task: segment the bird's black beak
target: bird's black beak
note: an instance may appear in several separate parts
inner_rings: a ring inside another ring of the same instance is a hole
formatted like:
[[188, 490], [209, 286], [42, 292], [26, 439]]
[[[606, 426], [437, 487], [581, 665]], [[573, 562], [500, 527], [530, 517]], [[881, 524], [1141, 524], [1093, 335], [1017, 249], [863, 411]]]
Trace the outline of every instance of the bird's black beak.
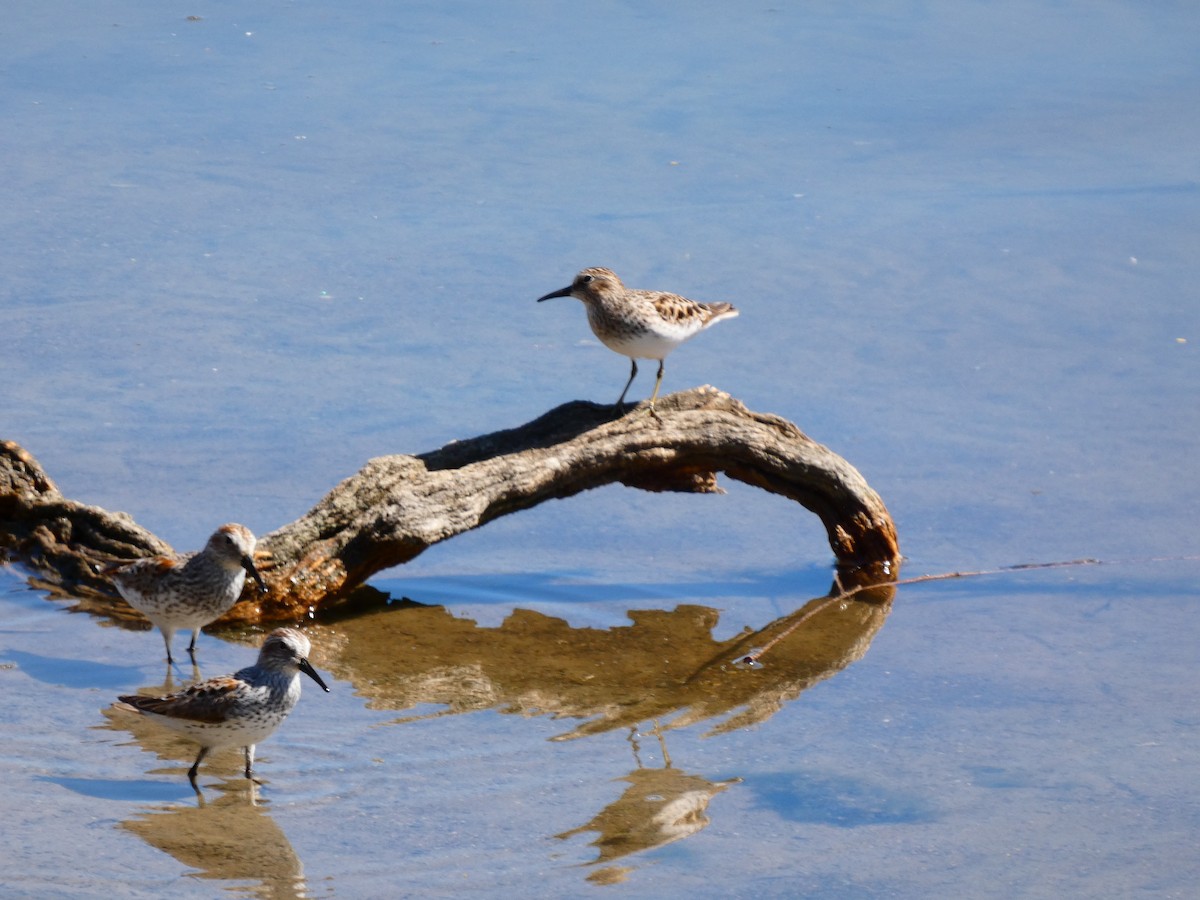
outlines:
[[561, 297], [567, 297], [571, 295], [572, 286], [568, 286], [556, 291], [552, 292], [538, 298], [537, 302], [541, 302], [549, 299]]
[[261, 593], [266, 593], [268, 589], [252, 557], [247, 555], [242, 558], [241, 563], [242, 567], [251, 575], [258, 584]]
[[326, 692], [330, 692], [330, 688], [325, 683], [317, 672], [306, 659], [301, 658], [298, 665], [301, 671], [310, 677]]

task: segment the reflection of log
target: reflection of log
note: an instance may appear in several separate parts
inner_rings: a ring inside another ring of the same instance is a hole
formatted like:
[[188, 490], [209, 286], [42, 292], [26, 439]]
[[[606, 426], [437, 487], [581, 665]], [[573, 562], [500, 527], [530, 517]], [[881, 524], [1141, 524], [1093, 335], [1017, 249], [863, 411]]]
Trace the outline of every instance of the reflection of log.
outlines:
[[[884, 585], [858, 591], [849, 599], [840, 594], [816, 600], [758, 629], [717, 641], [718, 610], [703, 606], [681, 605], [672, 610], [629, 610], [630, 624], [605, 629], [573, 626], [562, 619], [518, 607], [497, 627], [482, 627], [441, 607], [394, 603], [379, 611], [308, 629], [317, 666], [350, 683], [376, 709], [406, 710], [431, 706], [441, 707], [440, 716], [489, 709], [583, 720], [556, 739], [565, 741], [655, 721], [663, 731], [711, 722], [710, 734], [720, 734], [767, 721], [787, 702], [861, 658], [890, 611], [894, 588]], [[771, 645], [756, 668], [736, 664], [753, 649]]]
[[[651, 491], [718, 492], [716, 472], [795, 500], [821, 517], [837, 561], [846, 566], [886, 567], [899, 557], [895, 529], [882, 501], [852, 466], [781, 418], [748, 411], [741, 403], [711, 388], [698, 388], [661, 399], [656, 418], [639, 410], [618, 416], [612, 407], [580, 402], [566, 404], [521, 427], [454, 443], [420, 456], [380, 456], [337, 486], [304, 517], [262, 538], [259, 550], [273, 562], [264, 574], [270, 593], [236, 605], [225, 620], [258, 621], [293, 618], [342, 597], [378, 571], [407, 562], [433, 544], [507, 514], [615, 482]], [[16, 444], [0, 443], [0, 544], [51, 584], [75, 592], [114, 596], [111, 586], [95, 572], [100, 563], [164, 552], [167, 546], [126, 517], [64, 499], [34, 459]]]

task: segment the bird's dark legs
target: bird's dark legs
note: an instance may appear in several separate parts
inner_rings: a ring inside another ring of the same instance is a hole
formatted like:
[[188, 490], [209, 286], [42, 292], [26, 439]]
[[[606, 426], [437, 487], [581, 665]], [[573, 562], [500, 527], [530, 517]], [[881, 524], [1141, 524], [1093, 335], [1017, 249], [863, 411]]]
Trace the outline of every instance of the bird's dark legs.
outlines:
[[198, 789], [196, 781], [199, 766], [201, 762], [206, 756], [208, 752], [208, 748], [202, 746], [198, 754], [194, 763], [188, 772], [189, 780], [194, 788]]
[[[202, 746], [192, 766], [188, 772], [188, 777], [194, 789], [199, 793], [199, 788], [197, 782], [197, 778], [199, 766], [208, 753], [210, 749]], [[248, 745], [244, 747], [245, 768], [244, 770], [246, 778], [253, 780], [252, 773], [255, 754], [255, 745]]]
[[[661, 420], [655, 408], [655, 403], [663, 380], [665, 361], [660, 359], [656, 379], [655, 387], [648, 406], [647, 412], [656, 419]], [[636, 360], [631, 357], [631, 374], [616, 404], [618, 412], [622, 409], [626, 395], [636, 376], [638, 371]]]
[[616, 404], [617, 409], [620, 410], [623, 404], [627, 392], [637, 374], [638, 368], [637, 370], [636, 359], [631, 358], [631, 374]]
[[194, 674], [198, 679], [199, 675], [198, 663], [196, 656], [196, 642], [200, 633], [200, 628], [195, 628], [191, 634], [191, 640], [187, 648], [188, 654], [193, 667]]

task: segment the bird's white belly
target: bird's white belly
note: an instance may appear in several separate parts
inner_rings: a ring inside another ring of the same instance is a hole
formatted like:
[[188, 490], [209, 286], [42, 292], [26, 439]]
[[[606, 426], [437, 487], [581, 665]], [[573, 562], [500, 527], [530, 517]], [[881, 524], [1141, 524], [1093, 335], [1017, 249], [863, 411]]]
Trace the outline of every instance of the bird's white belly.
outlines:
[[662, 360], [673, 350], [701, 329], [682, 327], [667, 323], [656, 326], [655, 330], [632, 333], [597, 335], [608, 348], [620, 354], [633, 358]]

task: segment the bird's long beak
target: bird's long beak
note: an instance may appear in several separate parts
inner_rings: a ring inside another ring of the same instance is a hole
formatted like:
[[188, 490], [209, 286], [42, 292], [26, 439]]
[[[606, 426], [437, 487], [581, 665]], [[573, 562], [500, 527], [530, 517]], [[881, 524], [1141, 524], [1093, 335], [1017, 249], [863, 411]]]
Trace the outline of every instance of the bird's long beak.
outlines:
[[326, 692], [330, 692], [330, 688], [325, 683], [317, 672], [306, 659], [301, 658], [298, 665], [301, 671], [310, 677]]
[[248, 574], [252, 576], [258, 584], [261, 593], [266, 593], [268, 588], [252, 557], [248, 555], [242, 557], [241, 564]]
[[558, 290], [547, 294], [537, 299], [537, 302], [541, 302], [552, 298], [565, 297], [571, 296], [572, 286], [568, 286]]

